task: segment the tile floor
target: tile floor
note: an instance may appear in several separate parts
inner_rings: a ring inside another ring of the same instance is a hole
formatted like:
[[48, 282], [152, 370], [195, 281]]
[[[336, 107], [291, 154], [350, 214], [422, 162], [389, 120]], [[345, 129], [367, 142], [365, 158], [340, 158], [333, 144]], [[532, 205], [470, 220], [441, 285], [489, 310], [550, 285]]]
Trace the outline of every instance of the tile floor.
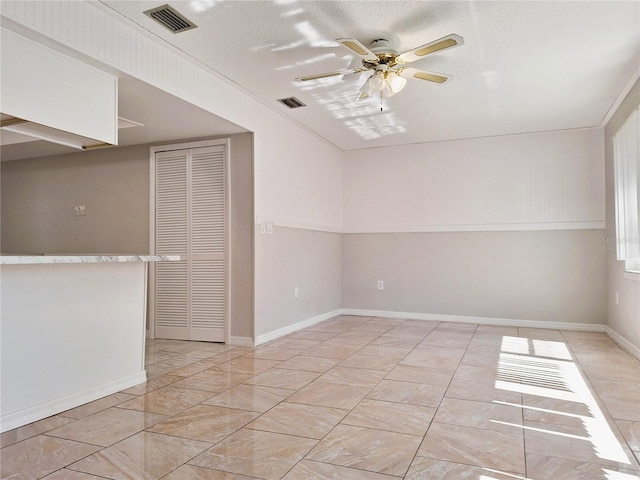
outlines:
[[255, 348], [165, 340], [147, 341], [148, 382], [1, 435], [1, 479], [89, 480], [94, 479], [235, 480], [267, 479], [407, 480], [640, 480], [640, 364], [603, 334], [598, 333], [341, 316]]

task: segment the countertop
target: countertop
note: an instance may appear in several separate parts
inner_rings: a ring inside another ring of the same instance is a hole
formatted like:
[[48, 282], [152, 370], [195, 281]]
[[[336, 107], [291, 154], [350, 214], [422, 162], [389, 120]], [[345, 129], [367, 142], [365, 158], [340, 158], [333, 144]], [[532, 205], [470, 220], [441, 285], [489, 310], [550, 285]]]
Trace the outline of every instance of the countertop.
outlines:
[[139, 262], [176, 261], [183, 259], [178, 255], [137, 255], [115, 254], [46, 254], [40, 255], [26, 254], [22, 255], [2, 254], [0, 257], [0, 264], [6, 265], [13, 264], [63, 264], [86, 263], [116, 263]]

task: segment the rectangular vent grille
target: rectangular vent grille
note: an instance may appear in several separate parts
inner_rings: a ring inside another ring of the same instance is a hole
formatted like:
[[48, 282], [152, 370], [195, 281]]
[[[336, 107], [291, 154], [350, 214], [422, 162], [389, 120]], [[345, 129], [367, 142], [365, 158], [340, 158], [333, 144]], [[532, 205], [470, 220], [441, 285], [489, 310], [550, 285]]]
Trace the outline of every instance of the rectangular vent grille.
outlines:
[[294, 97], [288, 97], [290, 98], [286, 98], [278, 99], [278, 101], [290, 108], [297, 108], [305, 106], [307, 106], [298, 99]]
[[183, 16], [173, 8], [167, 4], [144, 12], [146, 15], [155, 20], [174, 33], [178, 33], [195, 28], [197, 26]]

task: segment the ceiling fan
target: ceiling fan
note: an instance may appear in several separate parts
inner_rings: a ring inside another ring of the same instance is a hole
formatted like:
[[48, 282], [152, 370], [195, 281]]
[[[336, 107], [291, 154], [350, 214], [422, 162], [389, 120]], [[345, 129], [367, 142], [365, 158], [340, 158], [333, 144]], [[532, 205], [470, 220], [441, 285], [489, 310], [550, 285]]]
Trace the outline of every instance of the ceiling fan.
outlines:
[[335, 40], [362, 59], [362, 67], [304, 76], [296, 78], [295, 82], [305, 82], [334, 76], [355, 74], [367, 71], [373, 71], [373, 73], [360, 88], [357, 100], [362, 100], [370, 97], [377, 93], [390, 96], [401, 91], [406, 84], [407, 78], [413, 78], [441, 84], [447, 81], [451, 76], [410, 67], [406, 65], [428, 55], [464, 44], [463, 38], [454, 33], [400, 54], [393, 48], [387, 39], [380, 39], [374, 40], [369, 49], [356, 39], [350, 38], [340, 38]]

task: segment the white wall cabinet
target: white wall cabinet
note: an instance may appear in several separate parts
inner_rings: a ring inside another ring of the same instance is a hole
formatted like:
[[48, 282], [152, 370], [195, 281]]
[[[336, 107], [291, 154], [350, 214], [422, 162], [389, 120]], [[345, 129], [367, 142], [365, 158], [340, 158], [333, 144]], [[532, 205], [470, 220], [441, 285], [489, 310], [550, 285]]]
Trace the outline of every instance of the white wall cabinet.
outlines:
[[227, 224], [227, 201], [228, 143], [206, 144], [199, 142], [188, 144], [152, 148], [152, 249], [157, 254], [180, 255], [184, 260], [155, 265], [152, 287], [152, 311], [156, 337], [189, 340], [223, 342], [228, 340]]

